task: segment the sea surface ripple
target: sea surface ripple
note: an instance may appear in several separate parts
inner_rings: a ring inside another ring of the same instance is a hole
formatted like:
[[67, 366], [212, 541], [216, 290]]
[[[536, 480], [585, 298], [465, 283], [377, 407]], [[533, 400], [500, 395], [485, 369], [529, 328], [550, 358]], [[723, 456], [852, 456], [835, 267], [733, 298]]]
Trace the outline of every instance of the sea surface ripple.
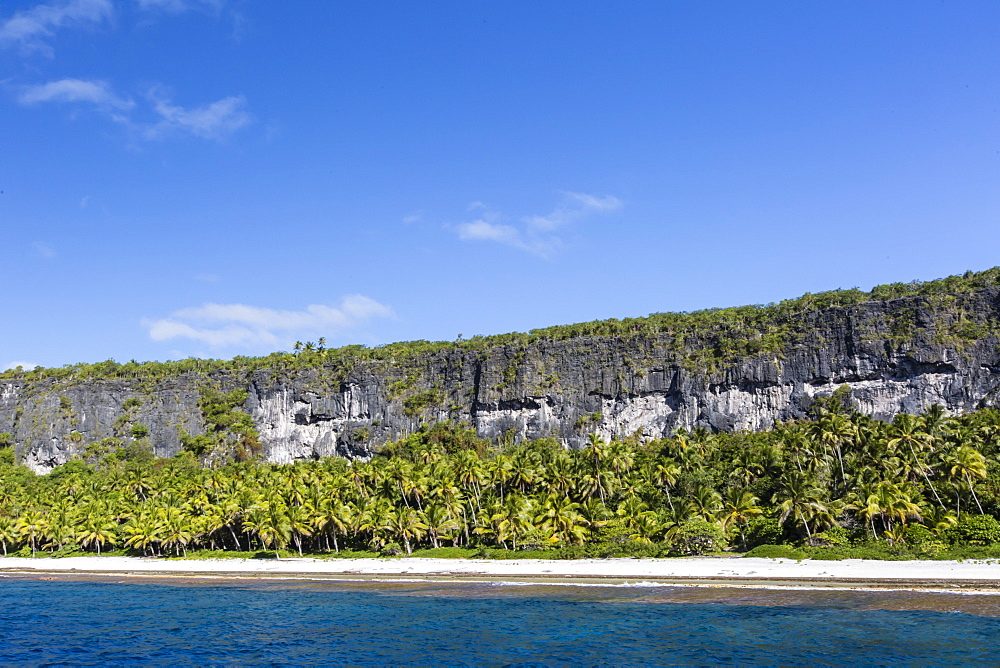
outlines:
[[0, 665], [299, 665], [303, 664], [570, 665], [756, 664], [760, 665], [933, 664], [997, 663], [1000, 640], [1000, 597], [908, 592], [780, 591], [717, 588], [647, 587], [619, 588], [491, 585], [487, 584], [170, 581], [144, 579], [0, 577]]

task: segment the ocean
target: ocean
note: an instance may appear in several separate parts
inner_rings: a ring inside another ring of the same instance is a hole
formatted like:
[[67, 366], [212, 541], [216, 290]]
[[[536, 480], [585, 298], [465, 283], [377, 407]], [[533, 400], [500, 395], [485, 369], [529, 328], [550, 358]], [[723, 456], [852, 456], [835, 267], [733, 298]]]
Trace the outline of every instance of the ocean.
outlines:
[[264, 665], [342, 664], [361, 665], [587, 665], [746, 664], [766, 665], [997, 664], [1000, 660], [1000, 596], [937, 592], [745, 589], [660, 586], [589, 586], [301, 581], [237, 581], [135, 578], [0, 577], [0, 665]]

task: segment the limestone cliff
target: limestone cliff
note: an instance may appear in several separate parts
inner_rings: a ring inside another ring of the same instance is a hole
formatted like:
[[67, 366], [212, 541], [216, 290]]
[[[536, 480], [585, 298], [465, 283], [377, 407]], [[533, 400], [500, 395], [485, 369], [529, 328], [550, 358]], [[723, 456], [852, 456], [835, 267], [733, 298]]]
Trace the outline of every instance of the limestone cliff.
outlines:
[[689, 331], [665, 326], [610, 335], [537, 337], [475, 346], [466, 342], [432, 346], [425, 352], [399, 356], [317, 356], [309, 363], [284, 362], [273, 366], [192, 371], [165, 377], [117, 377], [85, 379], [29, 373], [0, 380], [0, 433], [9, 433], [19, 460], [42, 473], [78, 454], [100, 438], [147, 439], [157, 455], [170, 456], [182, 449], [182, 435], [201, 435], [208, 427], [200, 401], [206, 388], [247, 391], [243, 410], [253, 418], [264, 458], [276, 462], [333, 455], [364, 457], [429, 421], [467, 421], [483, 437], [520, 439], [553, 436], [572, 448], [581, 445], [590, 431], [608, 437], [635, 433], [654, 438], [681, 428], [703, 427], [715, 430], [760, 430], [780, 420], [802, 417], [815, 399], [847, 384], [856, 409], [886, 420], [901, 411], [915, 412], [935, 403], [957, 412], [995, 404], [1000, 390], [1000, 287], [993, 284], [955, 294], [915, 294], [896, 299], [863, 301], [849, 306], [817, 307], [787, 315], [775, 310], [763, 326], [744, 324], [757, 311], [733, 312], [732, 325]]

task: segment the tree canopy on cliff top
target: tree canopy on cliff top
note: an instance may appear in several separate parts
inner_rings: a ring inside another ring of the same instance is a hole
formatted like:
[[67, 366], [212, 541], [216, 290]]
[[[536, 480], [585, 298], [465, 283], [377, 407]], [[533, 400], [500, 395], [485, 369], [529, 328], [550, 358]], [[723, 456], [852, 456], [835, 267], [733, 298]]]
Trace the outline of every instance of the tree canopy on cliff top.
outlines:
[[[523, 346], [544, 341], [560, 341], [584, 337], [615, 337], [645, 335], [669, 335], [679, 349], [686, 346], [711, 355], [694, 358], [708, 364], [780, 348], [786, 336], [804, 316], [826, 310], [915, 297], [961, 296], [981, 289], [1000, 286], [1000, 266], [978, 272], [969, 272], [936, 280], [880, 285], [867, 292], [856, 288], [813, 293], [771, 304], [706, 309], [692, 312], [656, 313], [643, 317], [604, 320], [548, 327], [534, 330], [433, 342], [423, 340], [392, 343], [375, 347], [352, 345], [331, 349], [309, 342], [293, 353], [277, 352], [261, 357], [238, 356], [228, 360], [192, 358], [162, 362], [118, 362], [111, 360], [95, 363], [79, 363], [56, 368], [12, 369], [0, 373], [0, 379], [56, 379], [79, 380], [110, 378], [152, 379], [191, 372], [205, 373], [213, 371], [248, 372], [259, 369], [348, 364], [359, 361], [399, 362], [448, 349], [463, 351], [482, 351], [505, 346]], [[972, 322], [963, 339], [977, 338], [990, 332]]]

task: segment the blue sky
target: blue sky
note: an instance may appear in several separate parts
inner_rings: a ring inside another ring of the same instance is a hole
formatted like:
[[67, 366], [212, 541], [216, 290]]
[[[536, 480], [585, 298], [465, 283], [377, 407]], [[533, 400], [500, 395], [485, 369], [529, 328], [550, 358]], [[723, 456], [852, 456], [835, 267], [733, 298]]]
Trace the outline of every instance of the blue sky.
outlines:
[[331, 345], [465, 337], [605, 318], [773, 301], [813, 291], [937, 277], [1000, 265], [1000, 3], [992, 2], [436, 2], [200, 0], [6, 0], [0, 4], [0, 365], [262, 354], [325, 335]]

